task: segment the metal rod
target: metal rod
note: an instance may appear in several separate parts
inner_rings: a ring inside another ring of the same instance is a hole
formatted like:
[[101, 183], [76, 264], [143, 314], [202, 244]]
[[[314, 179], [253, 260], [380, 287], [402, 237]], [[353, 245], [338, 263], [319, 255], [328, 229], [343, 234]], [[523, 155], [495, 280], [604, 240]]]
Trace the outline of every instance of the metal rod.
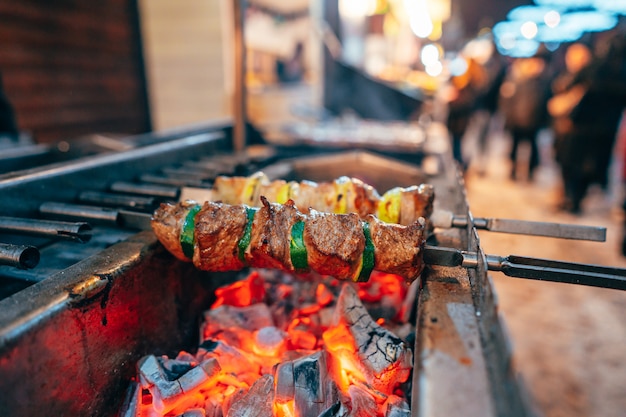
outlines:
[[234, 47], [234, 74], [235, 78], [234, 83], [233, 111], [234, 115], [233, 146], [235, 152], [240, 152], [244, 150], [246, 145], [246, 122], [247, 118], [246, 109], [246, 84], [245, 80], [246, 72], [246, 53], [244, 37], [244, 20], [246, 4], [246, 0], [232, 0], [233, 4], [234, 35], [233, 39]]
[[92, 227], [88, 223], [80, 222], [70, 222], [34, 219], [28, 219], [9, 217], [0, 217], [0, 231], [3, 232], [49, 237], [62, 238], [78, 241], [84, 243], [90, 240]]
[[557, 282], [623, 290], [626, 290], [626, 277], [623, 272], [618, 272], [613, 268], [609, 272], [609, 268], [595, 267], [595, 270], [584, 271], [575, 266], [565, 268], [519, 264], [512, 262], [507, 259], [500, 264], [498, 270], [511, 277]]
[[110, 188], [112, 191], [124, 193], [165, 198], [177, 200], [180, 193], [180, 188], [173, 186], [161, 185], [157, 184], [135, 183], [122, 181], [118, 181], [111, 184]]
[[[525, 221], [509, 219], [488, 218], [490, 219], [481, 219], [481, 228], [494, 232], [529, 235], [551, 237], [566, 239], [582, 240], [603, 242], [606, 241], [606, 228], [593, 226], [564, 224], [549, 222], [543, 222]], [[477, 227], [475, 218], [475, 227]]]
[[40, 252], [36, 247], [30, 246], [16, 245], [0, 243], [0, 264], [3, 265], [15, 266], [21, 269], [32, 269], [39, 263], [40, 257]]
[[206, 172], [215, 176], [220, 175], [227, 175], [232, 174], [235, 170], [235, 165], [223, 163], [221, 164], [213, 161], [209, 162], [197, 161], [187, 161], [182, 164], [184, 168]]
[[203, 187], [210, 187], [213, 185], [209, 182], [206, 182], [202, 180], [186, 178], [175, 177], [167, 176], [162, 176], [150, 174], [144, 174], [140, 176], [139, 180], [146, 183], [151, 183], [165, 185], [170, 185], [178, 187], [184, 186]]
[[109, 208], [97, 207], [85, 205], [79, 205], [51, 202], [45, 202], [40, 205], [39, 211], [43, 214], [59, 218], [78, 220], [88, 220], [93, 222], [109, 224], [118, 224], [119, 220], [118, 221], [119, 214], [117, 210]]
[[195, 169], [180, 167], [174, 168], [166, 167], [161, 171], [165, 174], [169, 176], [182, 178], [186, 181], [192, 180], [201, 181], [212, 180], [215, 176], [215, 174], [208, 173], [205, 171]]
[[94, 191], [84, 191], [79, 194], [78, 199], [81, 202], [108, 206], [129, 208], [139, 210], [153, 210], [158, 203], [154, 198], [130, 195], [126, 195]]
[[[559, 238], [566, 239], [582, 240], [603, 242], [606, 241], [606, 228], [602, 227], [581, 225], [564, 224], [549, 222], [540, 222], [510, 219], [488, 218], [473, 218], [472, 226], [480, 230], [486, 230], [494, 232]], [[468, 217], [464, 215], [455, 215], [452, 213], [444, 211], [436, 211], [431, 217], [434, 226], [444, 228], [466, 228], [469, 222]]]
[[111, 208], [50, 202], [45, 202], [40, 207], [40, 212], [56, 217], [87, 220], [97, 223], [134, 229], [143, 230], [149, 230], [150, 226], [151, 214]]

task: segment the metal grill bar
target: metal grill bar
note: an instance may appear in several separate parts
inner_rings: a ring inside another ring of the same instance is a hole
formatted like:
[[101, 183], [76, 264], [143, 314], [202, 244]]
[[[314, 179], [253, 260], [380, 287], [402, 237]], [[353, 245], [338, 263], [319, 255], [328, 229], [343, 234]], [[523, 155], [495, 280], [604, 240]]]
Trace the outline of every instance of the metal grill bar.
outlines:
[[88, 242], [91, 238], [91, 232], [92, 228], [89, 224], [80, 222], [76, 223], [57, 221], [30, 219], [7, 217], [0, 217], [0, 232], [23, 234], [47, 237], [61, 238], [73, 240], [83, 243]]
[[0, 243], [0, 264], [5, 265], [14, 266], [23, 269], [32, 269], [39, 263], [40, 255], [37, 248], [30, 246], [6, 244]]

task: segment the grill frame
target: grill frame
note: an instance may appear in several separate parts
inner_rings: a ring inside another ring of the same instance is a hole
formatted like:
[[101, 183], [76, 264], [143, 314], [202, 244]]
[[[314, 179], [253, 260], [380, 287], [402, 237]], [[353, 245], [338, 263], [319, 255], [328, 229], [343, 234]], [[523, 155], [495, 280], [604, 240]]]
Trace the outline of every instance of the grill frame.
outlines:
[[234, 279], [234, 274], [206, 274], [195, 270], [191, 265], [174, 260], [158, 243], [152, 233], [146, 231], [118, 244], [0, 302], [3, 313], [0, 319], [0, 372], [3, 376], [0, 385], [3, 395], [0, 399], [0, 409], [3, 415], [116, 415], [122, 402], [128, 381], [135, 374], [135, 362], [142, 356], [150, 353], [174, 355], [178, 350], [197, 345], [198, 317], [212, 300], [214, 290], [220, 284]]

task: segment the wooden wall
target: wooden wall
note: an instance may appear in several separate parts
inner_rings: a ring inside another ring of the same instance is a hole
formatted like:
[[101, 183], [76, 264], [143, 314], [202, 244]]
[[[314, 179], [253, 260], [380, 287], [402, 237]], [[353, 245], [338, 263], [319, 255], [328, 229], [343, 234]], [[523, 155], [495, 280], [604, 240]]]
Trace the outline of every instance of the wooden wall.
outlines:
[[85, 0], [0, 0], [0, 66], [5, 92], [14, 107], [19, 128], [32, 134], [37, 142], [50, 142], [75, 138], [89, 133], [119, 133], [128, 134], [145, 132], [151, 129], [141, 48], [137, 0], [111, 0], [104, 2]]
[[230, 103], [232, 78], [232, 49], [225, 45], [230, 45], [232, 34], [229, 11], [232, 7], [233, 0], [140, 0], [141, 22], [151, 110], [154, 129], [158, 130], [206, 121], [215, 118], [221, 118], [233, 114]]

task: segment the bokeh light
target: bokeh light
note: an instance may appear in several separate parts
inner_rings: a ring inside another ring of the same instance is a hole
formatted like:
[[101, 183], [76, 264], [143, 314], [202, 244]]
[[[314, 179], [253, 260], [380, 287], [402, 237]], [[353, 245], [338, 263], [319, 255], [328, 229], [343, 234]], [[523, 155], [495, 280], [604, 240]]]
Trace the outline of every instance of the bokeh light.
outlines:
[[520, 29], [520, 32], [524, 38], [528, 39], [532, 39], [536, 36], [538, 31], [537, 24], [531, 21], [526, 21], [528, 22], [523, 23]]

